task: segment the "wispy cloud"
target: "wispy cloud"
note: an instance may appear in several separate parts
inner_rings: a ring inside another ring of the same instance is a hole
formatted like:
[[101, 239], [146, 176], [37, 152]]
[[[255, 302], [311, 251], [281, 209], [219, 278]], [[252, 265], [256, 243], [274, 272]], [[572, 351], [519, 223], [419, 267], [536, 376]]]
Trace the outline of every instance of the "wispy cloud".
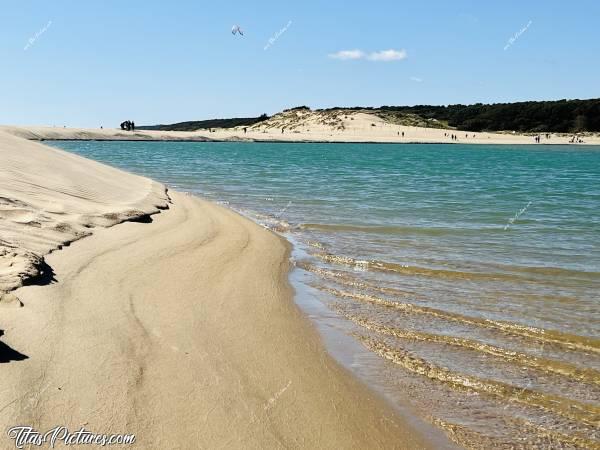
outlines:
[[352, 50], [342, 50], [335, 53], [329, 54], [330, 58], [342, 60], [357, 60], [364, 59], [372, 61], [381, 62], [399, 61], [407, 58], [407, 53], [405, 49], [397, 50], [392, 49], [384, 50], [368, 53], [358, 49]]
[[419, 83], [423, 82], [423, 79], [420, 78], [415, 76], [411, 76], [410, 79], [412, 81]]
[[344, 60], [355, 60], [364, 58], [365, 55], [363, 51], [359, 50], [343, 50], [329, 55], [330, 58]]

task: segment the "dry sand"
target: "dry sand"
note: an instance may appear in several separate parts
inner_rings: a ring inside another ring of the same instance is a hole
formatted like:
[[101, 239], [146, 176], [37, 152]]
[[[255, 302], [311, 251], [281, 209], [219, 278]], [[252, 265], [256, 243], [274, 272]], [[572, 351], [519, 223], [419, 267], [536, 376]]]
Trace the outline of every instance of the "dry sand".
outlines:
[[0, 302], [3, 297], [3, 293], [20, 286], [25, 279], [39, 275], [39, 263], [44, 255], [68, 243], [90, 234], [93, 227], [114, 225], [123, 221], [142, 218], [147, 215], [156, 213], [168, 204], [164, 186], [142, 177], [132, 175], [60, 150], [49, 152], [47, 147], [0, 132]]
[[[109, 228], [133, 212], [155, 213], [168, 199], [162, 186], [157, 183], [0, 132], [0, 183], [2, 236], [12, 229], [11, 248], [43, 255], [73, 234], [52, 231], [63, 221], [77, 231], [81, 226], [93, 234], [45, 257], [54, 277], [47, 285], [24, 286], [14, 291], [22, 303], [0, 302], [1, 356], [12, 360], [0, 366], [1, 385], [0, 392], [0, 448], [15, 448], [3, 431], [14, 425], [30, 425], [42, 432], [62, 424], [76, 431], [80, 426], [97, 433], [135, 433], [139, 449], [251, 448], [431, 448], [423, 434], [409, 427], [382, 401], [354, 379], [326, 353], [315, 330], [293, 302], [287, 279], [289, 246], [284, 240], [228, 209], [173, 191], [168, 209], [152, 216], [152, 223], [126, 222]], [[0, 276], [11, 284], [15, 279], [9, 271]], [[23, 213], [9, 212], [23, 201]], [[21, 261], [18, 250], [13, 260]]]
[[[533, 134], [501, 133], [477, 133], [446, 129], [399, 125], [369, 112], [345, 112], [341, 110], [333, 111], [288, 111], [277, 114], [266, 121], [247, 128], [245, 133], [243, 127], [225, 129], [201, 130], [184, 132], [170, 131], [142, 131], [130, 132], [113, 129], [86, 129], [72, 128], [3, 126], [0, 130], [28, 139], [37, 140], [65, 139], [86, 140], [125, 140], [246, 141], [321, 142], [369, 142], [392, 143], [449, 143], [472, 144], [536, 144]], [[551, 134], [549, 140], [543, 133], [541, 144], [569, 144], [572, 134]], [[600, 145], [600, 135], [587, 133], [581, 136], [585, 143], [575, 145]], [[459, 139], [454, 141], [449, 137], [454, 133]]]

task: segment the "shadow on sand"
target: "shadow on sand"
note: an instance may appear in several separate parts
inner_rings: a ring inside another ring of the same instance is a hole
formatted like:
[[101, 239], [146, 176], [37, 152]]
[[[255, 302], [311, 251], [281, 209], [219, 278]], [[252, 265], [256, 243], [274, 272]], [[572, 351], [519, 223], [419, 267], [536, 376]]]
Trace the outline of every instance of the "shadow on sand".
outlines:
[[33, 285], [40, 286], [44, 286], [58, 282], [55, 278], [55, 274], [53, 270], [46, 262], [42, 260], [38, 265], [38, 275], [28, 278], [23, 281], [23, 286], [29, 286]]
[[[0, 341], [0, 363], [8, 363], [14, 361], [21, 361], [27, 359], [29, 357], [13, 349], [4, 343]], [[4, 331], [0, 329], [0, 337], [4, 335]]]

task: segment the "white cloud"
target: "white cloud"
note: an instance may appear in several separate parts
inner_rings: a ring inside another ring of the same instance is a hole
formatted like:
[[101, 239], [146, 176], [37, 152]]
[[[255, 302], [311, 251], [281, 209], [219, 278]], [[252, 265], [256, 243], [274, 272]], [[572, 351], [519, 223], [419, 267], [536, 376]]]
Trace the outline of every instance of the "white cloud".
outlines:
[[363, 51], [359, 50], [343, 50], [329, 55], [330, 58], [338, 59], [343, 60], [355, 60], [364, 58], [365, 55]]
[[353, 60], [366, 59], [372, 61], [383, 62], [398, 61], [407, 58], [407, 53], [405, 49], [397, 50], [391, 49], [368, 53], [358, 49], [353, 50], [343, 50], [329, 55], [330, 58], [342, 60]]
[[380, 61], [385, 62], [402, 60], [407, 57], [407, 53], [404, 49], [400, 50], [389, 49], [371, 53], [366, 57], [372, 61]]
[[415, 82], [420, 83], [424, 80], [418, 77], [412, 76], [411, 75], [410, 80], [411, 80]]

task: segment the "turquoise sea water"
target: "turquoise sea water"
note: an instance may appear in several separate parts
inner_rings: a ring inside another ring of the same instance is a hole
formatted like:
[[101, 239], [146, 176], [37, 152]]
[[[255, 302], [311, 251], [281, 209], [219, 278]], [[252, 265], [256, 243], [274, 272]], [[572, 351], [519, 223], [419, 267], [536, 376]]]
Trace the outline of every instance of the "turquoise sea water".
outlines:
[[190, 192], [227, 204], [290, 238], [301, 251], [294, 254], [304, 284], [335, 316], [348, 324], [347, 332], [382, 363], [372, 376], [388, 392], [409, 391], [413, 405], [428, 420], [443, 428], [454, 441], [471, 448], [495, 448], [523, 444], [544, 448], [600, 446], [600, 205], [600, 148], [596, 147], [244, 143], [73, 142], [57, 141], [50, 144], [160, 181], [177, 190]]

